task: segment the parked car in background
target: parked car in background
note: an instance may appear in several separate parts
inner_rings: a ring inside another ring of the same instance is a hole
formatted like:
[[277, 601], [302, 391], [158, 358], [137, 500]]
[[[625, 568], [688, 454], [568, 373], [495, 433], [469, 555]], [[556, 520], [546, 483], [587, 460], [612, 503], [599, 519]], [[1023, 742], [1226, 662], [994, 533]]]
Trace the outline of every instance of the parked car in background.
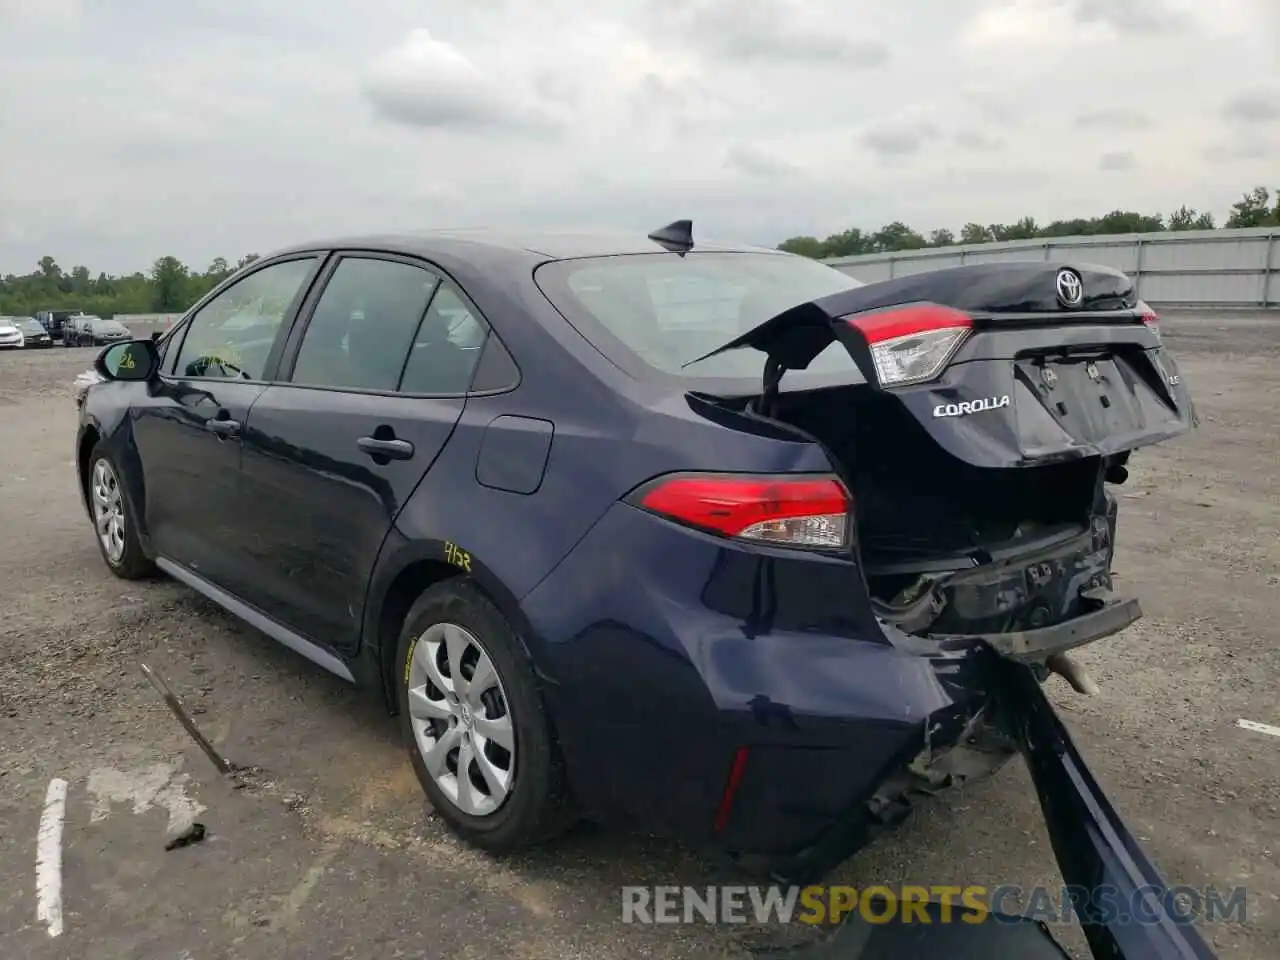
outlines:
[[47, 348], [52, 346], [52, 337], [38, 320], [32, 317], [7, 318], [15, 321], [23, 336], [23, 348]]
[[84, 315], [74, 315], [65, 318], [60, 328], [60, 337], [63, 346], [68, 348], [81, 345], [79, 341], [82, 336], [82, 327], [90, 318]]
[[1111, 580], [1119, 486], [1131, 451], [1183, 434], [1196, 421], [1191, 400], [1152, 313], [1124, 274], [1103, 266], [1033, 262], [982, 264], [864, 284], [827, 265], [771, 249], [695, 243], [686, 220], [641, 237], [445, 233], [305, 244], [256, 261], [211, 292], [164, 338], [114, 344], [94, 360], [101, 381], [81, 391], [75, 477], [105, 565], [125, 580], [163, 571], [339, 677], [372, 688], [399, 717], [412, 766], [437, 815], [469, 843], [498, 852], [547, 840], [582, 816], [620, 822], [765, 862], [790, 878], [820, 873], [908, 811], [913, 797], [995, 770], [1013, 751], [996, 722], [989, 659], [1077, 676], [1068, 650], [1118, 633], [1142, 614]]
[[132, 334], [125, 325], [113, 319], [106, 319], [93, 315], [79, 315], [68, 318], [63, 329], [63, 343], [65, 347], [98, 346], [132, 338]]
[[74, 309], [70, 310], [42, 310], [36, 312], [36, 318], [50, 335], [54, 339], [62, 339], [65, 325], [68, 319], [75, 316], [83, 315], [81, 310]]
[[132, 333], [125, 325], [116, 320], [91, 316], [83, 320], [79, 327], [79, 341], [82, 346], [101, 346], [116, 342], [132, 339]]
[[22, 347], [24, 338], [22, 331], [18, 326], [16, 318], [0, 317], [0, 349], [18, 349]]

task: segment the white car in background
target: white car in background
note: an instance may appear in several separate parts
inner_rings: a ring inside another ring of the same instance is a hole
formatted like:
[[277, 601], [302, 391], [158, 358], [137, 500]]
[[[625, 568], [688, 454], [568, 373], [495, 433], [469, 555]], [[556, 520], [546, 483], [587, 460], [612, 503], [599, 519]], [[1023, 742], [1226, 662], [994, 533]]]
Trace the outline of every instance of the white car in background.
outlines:
[[0, 349], [17, 349], [22, 347], [24, 343], [24, 336], [15, 319], [5, 317], [0, 319]]

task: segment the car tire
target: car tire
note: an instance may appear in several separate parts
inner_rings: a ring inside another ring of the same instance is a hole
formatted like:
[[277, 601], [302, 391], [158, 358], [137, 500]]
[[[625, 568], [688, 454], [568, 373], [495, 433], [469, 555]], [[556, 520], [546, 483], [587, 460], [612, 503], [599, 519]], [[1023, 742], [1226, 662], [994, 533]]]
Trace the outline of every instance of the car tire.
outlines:
[[104, 560], [113, 574], [125, 580], [137, 580], [149, 577], [155, 573], [154, 563], [145, 555], [137, 534], [136, 522], [123, 488], [123, 473], [113, 457], [99, 443], [90, 456], [87, 492], [95, 539]]
[[[504, 853], [545, 843], [567, 830], [577, 819], [569, 796], [563, 762], [531, 664], [518, 634], [484, 592], [462, 579], [440, 582], [423, 592], [408, 613], [398, 641], [395, 679], [399, 720], [415, 773], [434, 810], [459, 839], [492, 853]], [[487, 657], [497, 681], [463, 698], [430, 682], [429, 662], [434, 662], [435, 675], [448, 685], [453, 681], [441, 668], [460, 659], [463, 676], [471, 660], [473, 681], [483, 661]], [[493, 731], [493, 717], [508, 719], [512, 745], [503, 767], [505, 749], [490, 737], [495, 751], [480, 733]], [[505, 796], [496, 803], [478, 768], [481, 761], [496, 775], [509, 771]], [[460, 783], [456, 766], [466, 747], [475, 761], [466, 765], [473, 774], [467, 787]], [[494, 809], [481, 810], [479, 804], [460, 802], [463, 789], [472, 798], [482, 796]], [[483, 708], [460, 711], [460, 702], [476, 702], [485, 697]], [[437, 747], [430, 767], [425, 755], [433, 741]], [[465, 647], [463, 656], [450, 658], [450, 648]], [[450, 720], [440, 715], [441, 708], [451, 709]], [[432, 720], [423, 720], [429, 700]], [[418, 706], [410, 708], [410, 690]], [[445, 659], [430, 661], [434, 652]]]

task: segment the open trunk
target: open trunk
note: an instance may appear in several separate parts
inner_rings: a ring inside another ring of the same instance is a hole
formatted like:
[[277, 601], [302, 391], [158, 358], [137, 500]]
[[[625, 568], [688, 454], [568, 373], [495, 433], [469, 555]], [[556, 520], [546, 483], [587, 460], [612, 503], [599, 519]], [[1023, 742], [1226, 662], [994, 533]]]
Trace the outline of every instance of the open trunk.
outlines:
[[872, 598], [881, 617], [912, 633], [1006, 633], [1046, 627], [1100, 606], [1109, 590], [1115, 516], [1113, 499], [1105, 494], [1102, 480], [1109, 467], [1118, 479], [1118, 459], [1095, 456], [1026, 468], [991, 468], [972, 465], [945, 451], [894, 397], [860, 387], [782, 396], [772, 416], [800, 428], [823, 443], [837, 462], [853, 494], [858, 545]]
[[[799, 428], [827, 449], [853, 494], [858, 549], [880, 617], [915, 635], [987, 635], [1002, 652], [1028, 658], [1120, 629], [1141, 615], [1136, 604], [1112, 594], [1110, 567], [1114, 547], [1115, 503], [1104, 485], [1123, 481], [1130, 451], [1181, 434], [1196, 422], [1194, 410], [1150, 310], [1139, 301], [1125, 275], [1103, 267], [1035, 263], [969, 266], [869, 285], [789, 309], [720, 349], [753, 347], [765, 353], [763, 393], [748, 404], [754, 413]], [[860, 373], [851, 386], [786, 393], [784, 372], [803, 369], [834, 342], [846, 349]], [[1092, 624], [1075, 635], [1051, 628], [1079, 618]]]

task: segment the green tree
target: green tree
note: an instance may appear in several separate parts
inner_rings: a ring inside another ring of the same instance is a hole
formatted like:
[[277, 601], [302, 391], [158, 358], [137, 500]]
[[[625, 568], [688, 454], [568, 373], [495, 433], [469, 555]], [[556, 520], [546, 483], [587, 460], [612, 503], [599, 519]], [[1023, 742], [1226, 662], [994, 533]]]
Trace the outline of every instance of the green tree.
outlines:
[[1118, 234], [1159, 232], [1165, 229], [1162, 215], [1143, 215], [1136, 212], [1115, 210], [1097, 219], [1095, 234]]
[[851, 228], [840, 233], [830, 235], [823, 241], [824, 247], [828, 252], [824, 255], [833, 257], [844, 256], [851, 256], [874, 252], [875, 248], [873, 239], [858, 228]]
[[1266, 187], [1258, 186], [1244, 194], [1239, 202], [1232, 205], [1232, 211], [1226, 223], [1226, 228], [1249, 228], [1275, 225], [1280, 222], [1280, 208], [1272, 210], [1270, 193]]
[[[45, 309], [79, 310], [102, 316], [159, 311], [180, 313], [233, 272], [228, 258], [215, 258], [203, 274], [193, 271], [175, 257], [168, 256], [157, 259], [150, 272], [113, 276], [100, 271], [95, 278], [88, 267], [79, 265], [65, 272], [51, 255], [41, 258], [32, 272], [24, 275], [9, 274], [0, 279], [0, 315], [28, 316]], [[238, 261], [244, 265], [258, 258], [250, 254]]]
[[828, 256], [826, 245], [815, 237], [809, 236], [798, 236], [787, 239], [778, 245], [778, 249], [790, 253], [818, 259]]
[[993, 239], [988, 227], [974, 222], [970, 222], [965, 224], [962, 228], [960, 238], [960, 244], [977, 244], [989, 242]]
[[184, 308], [190, 300], [188, 288], [189, 272], [187, 267], [175, 257], [166, 256], [158, 259], [154, 263], [151, 276], [153, 309], [157, 312], [175, 312]]
[[872, 238], [876, 250], [888, 252], [920, 249], [925, 247], [927, 243], [924, 237], [900, 221], [896, 221], [883, 227], [874, 234]]
[[1172, 231], [1201, 230], [1211, 230], [1215, 228], [1214, 218], [1211, 213], [1202, 213], [1193, 208], [1183, 205], [1169, 215], [1167, 228]]
[[1032, 239], [1039, 235], [1039, 229], [1033, 217], [1026, 217], [1012, 224], [993, 224], [986, 228], [987, 234], [990, 238], [997, 242]]
[[955, 237], [951, 230], [944, 228], [932, 230], [929, 237], [928, 245], [932, 247], [941, 247], [953, 245], [956, 242]]

